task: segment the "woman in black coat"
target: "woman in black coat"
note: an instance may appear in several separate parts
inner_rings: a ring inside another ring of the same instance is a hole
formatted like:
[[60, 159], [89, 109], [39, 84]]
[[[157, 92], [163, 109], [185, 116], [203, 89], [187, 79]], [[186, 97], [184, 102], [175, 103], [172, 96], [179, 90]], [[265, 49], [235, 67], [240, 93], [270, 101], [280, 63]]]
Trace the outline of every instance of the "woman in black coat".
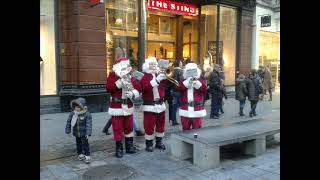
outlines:
[[256, 70], [251, 70], [250, 76], [247, 81], [248, 99], [250, 100], [251, 104], [251, 106], [250, 117], [258, 115], [256, 113], [256, 107], [259, 100], [260, 94], [264, 93], [263, 92], [263, 88], [261, 80], [259, 76], [258, 75]]
[[240, 116], [244, 116], [243, 110], [245, 106], [246, 96], [247, 98], [248, 93], [247, 89], [246, 80], [245, 76], [242, 74], [240, 74], [238, 78], [236, 80], [236, 88], [235, 86], [236, 94], [236, 100], [238, 100], [240, 105], [240, 109], [239, 114]]

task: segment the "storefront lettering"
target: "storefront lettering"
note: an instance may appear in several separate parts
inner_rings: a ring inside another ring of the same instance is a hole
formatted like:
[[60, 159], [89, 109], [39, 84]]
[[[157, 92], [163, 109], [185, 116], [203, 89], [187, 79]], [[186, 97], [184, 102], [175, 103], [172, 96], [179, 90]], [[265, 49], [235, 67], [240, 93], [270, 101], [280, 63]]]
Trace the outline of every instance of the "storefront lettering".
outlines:
[[161, 10], [170, 12], [170, 13], [187, 15], [194, 16], [196, 16], [197, 15], [196, 6], [191, 5], [187, 4], [180, 3], [163, 0], [148, 0], [148, 9], [151, 10]]

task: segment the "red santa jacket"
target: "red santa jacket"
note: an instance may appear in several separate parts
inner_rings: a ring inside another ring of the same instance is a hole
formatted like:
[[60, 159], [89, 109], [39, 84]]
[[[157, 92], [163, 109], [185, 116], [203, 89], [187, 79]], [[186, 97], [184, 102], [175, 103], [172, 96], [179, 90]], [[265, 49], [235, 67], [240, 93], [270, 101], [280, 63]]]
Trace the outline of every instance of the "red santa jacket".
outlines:
[[204, 100], [204, 96], [207, 90], [207, 87], [204, 80], [199, 80], [200, 84], [195, 85], [195, 87], [189, 86], [188, 82], [186, 81], [182, 81], [179, 83], [179, 87], [178, 89], [181, 93], [181, 105], [179, 111], [179, 115], [184, 117], [193, 118], [203, 117], [206, 116], [206, 111], [204, 108], [203, 104]]
[[[145, 73], [140, 82], [142, 90], [142, 98], [144, 103], [143, 106], [143, 111], [149, 112], [160, 113], [164, 111], [165, 111], [166, 107], [164, 102], [165, 92], [165, 87], [168, 83], [168, 81], [166, 80], [162, 80], [159, 85], [156, 81], [152, 74], [148, 73]], [[161, 104], [157, 104], [151, 105], [150, 103], [154, 102], [154, 88], [155, 86], [158, 91], [160, 100], [163, 101]]]
[[[110, 105], [108, 113], [113, 116], [127, 116], [132, 114], [134, 109], [132, 101], [128, 98], [126, 98], [122, 91], [122, 85], [120, 81], [121, 78], [118, 76], [113, 72], [108, 76], [107, 80], [106, 87], [107, 92], [111, 94], [112, 100], [110, 101]], [[131, 91], [134, 93], [135, 98], [139, 97], [138, 96], [141, 91], [141, 87], [138, 81], [133, 78], [131, 78], [131, 82], [135, 90]], [[119, 102], [115, 102], [117, 98], [118, 100], [123, 99], [127, 99], [127, 104], [123, 104]]]

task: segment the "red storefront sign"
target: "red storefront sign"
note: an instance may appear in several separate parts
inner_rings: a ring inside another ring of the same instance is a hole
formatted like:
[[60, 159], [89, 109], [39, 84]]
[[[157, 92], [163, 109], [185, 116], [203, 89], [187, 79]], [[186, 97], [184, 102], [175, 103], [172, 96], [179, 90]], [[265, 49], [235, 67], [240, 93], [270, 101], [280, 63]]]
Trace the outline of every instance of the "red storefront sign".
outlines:
[[163, 0], [148, 0], [148, 10], [160, 10], [176, 14], [180, 14], [184, 15], [195, 16], [198, 14], [196, 6], [191, 5], [182, 3], [174, 2]]
[[93, 6], [100, 4], [98, 3], [102, 3], [105, 1], [101, 0], [90, 0], [90, 5]]

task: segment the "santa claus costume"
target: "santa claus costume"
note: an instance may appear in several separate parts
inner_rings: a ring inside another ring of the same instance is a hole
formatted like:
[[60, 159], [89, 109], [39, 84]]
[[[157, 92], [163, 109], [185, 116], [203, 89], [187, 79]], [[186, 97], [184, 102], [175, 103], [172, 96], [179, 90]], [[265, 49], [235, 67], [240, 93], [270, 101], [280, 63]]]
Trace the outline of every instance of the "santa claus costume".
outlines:
[[158, 74], [159, 70], [158, 65], [156, 58], [153, 57], [146, 59], [143, 65], [143, 72], [145, 73], [140, 82], [142, 90], [143, 107], [144, 117], [144, 124], [146, 144], [146, 151], [151, 152], [153, 151], [153, 140], [156, 136], [156, 145], [155, 147], [161, 150], [165, 150], [165, 145], [161, 142], [164, 135], [165, 125], [165, 112], [166, 108], [164, 100], [165, 94], [165, 87], [168, 83], [164, 74]]
[[[112, 99], [110, 102], [109, 110], [108, 112], [112, 117], [112, 124], [114, 135], [114, 139], [116, 143], [116, 157], [121, 158], [123, 155], [123, 146], [122, 144], [123, 136], [125, 136], [125, 143], [126, 153], [135, 153], [135, 149], [133, 145], [133, 134], [134, 136], [133, 127], [133, 113], [134, 109], [133, 104], [131, 100], [139, 97], [139, 92], [141, 92], [141, 87], [138, 81], [130, 76], [131, 67], [128, 58], [119, 58], [113, 66], [113, 72], [108, 76], [106, 86], [107, 92], [111, 94]], [[127, 88], [127, 84], [131, 82], [131, 88]], [[124, 79], [128, 76], [127, 81]]]
[[[204, 100], [204, 96], [207, 90], [207, 86], [206, 85], [205, 80], [201, 79], [199, 80], [201, 72], [201, 71], [195, 63], [188, 63], [185, 68], [183, 75], [185, 80], [184, 80], [179, 83], [179, 87], [178, 89], [181, 93], [181, 105], [179, 110], [179, 114], [181, 117], [181, 121], [183, 130], [190, 130], [190, 129], [192, 125], [192, 129], [197, 129], [202, 127], [202, 125], [203, 117], [206, 116], [206, 111], [203, 104]], [[193, 77], [185, 77], [187, 76], [186, 72], [193, 69], [197, 69], [197, 75]]]

